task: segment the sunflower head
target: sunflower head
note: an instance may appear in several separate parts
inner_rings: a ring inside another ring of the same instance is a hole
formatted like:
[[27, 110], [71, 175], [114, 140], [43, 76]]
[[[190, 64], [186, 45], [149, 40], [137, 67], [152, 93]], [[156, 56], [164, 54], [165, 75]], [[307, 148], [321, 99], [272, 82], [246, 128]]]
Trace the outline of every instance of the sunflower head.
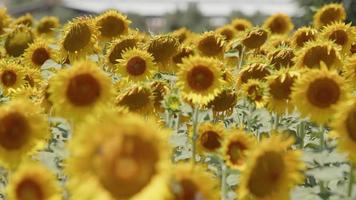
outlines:
[[23, 25], [18, 25], [6, 35], [5, 42], [4, 46], [6, 51], [7, 55], [14, 57], [18, 57], [22, 55], [27, 47], [33, 42], [35, 37], [33, 32], [32, 32], [31, 28], [28, 27]]
[[356, 55], [351, 55], [347, 60], [344, 66], [344, 72], [345, 70], [344, 76], [353, 88], [355, 88], [356, 86]]
[[155, 111], [163, 113], [164, 109], [163, 105], [162, 101], [163, 101], [165, 96], [169, 94], [170, 90], [168, 83], [164, 81], [158, 80], [154, 80], [150, 85], [150, 86], [152, 89], [153, 98]]
[[100, 35], [100, 39], [104, 40], [104, 41], [127, 34], [128, 33], [129, 25], [132, 21], [128, 20], [126, 16], [116, 10], [108, 10], [100, 15], [95, 19], [95, 23], [98, 28]]
[[331, 3], [323, 6], [317, 10], [317, 11], [314, 15], [314, 26], [317, 28], [321, 28], [334, 22], [341, 22], [345, 20], [346, 18], [346, 13], [345, 9], [342, 4]]
[[0, 8], [0, 35], [4, 34], [5, 33], [5, 29], [9, 27], [11, 19], [12, 18], [8, 15], [7, 10], [6, 8]]
[[29, 13], [26, 14], [21, 16], [17, 18], [12, 22], [12, 26], [22, 25], [30, 27], [32, 27], [32, 26], [34, 22], [33, 16]]
[[238, 19], [234, 19], [231, 23], [231, 24], [237, 32], [242, 32], [253, 27], [252, 23], [249, 20], [241, 18], [236, 18]]
[[50, 36], [50, 37], [54, 36], [55, 31], [54, 29], [58, 28], [60, 25], [59, 19], [57, 17], [53, 16], [47, 16], [42, 18], [41, 18], [38, 23], [36, 27], [36, 31], [38, 35], [45, 36]]
[[244, 97], [246, 98], [258, 108], [264, 107], [266, 103], [267, 93], [266, 95], [267, 91], [266, 84], [260, 80], [253, 79], [249, 79], [246, 83], [241, 86], [241, 90], [239, 94], [240, 98]]
[[217, 34], [213, 32], [204, 32], [200, 37], [197, 42], [197, 51], [198, 49], [200, 55], [209, 57], [213, 57], [220, 58], [223, 56], [224, 52], [224, 37], [219, 34]]
[[60, 42], [61, 56], [62, 60], [70, 59], [69, 61], [79, 60], [94, 52], [96, 49], [95, 45], [98, 34], [98, 30], [94, 23], [93, 19], [89, 17], [80, 17], [74, 19], [70, 22], [65, 25], [63, 29], [62, 38]]
[[225, 117], [232, 114], [234, 108], [237, 103], [237, 94], [235, 90], [228, 88], [224, 88], [221, 93], [217, 95], [214, 99], [207, 104], [207, 108], [211, 108], [215, 117]]
[[283, 136], [277, 134], [269, 138], [264, 140], [255, 148], [246, 153], [248, 158], [245, 169], [241, 175], [241, 181], [237, 191], [239, 195], [239, 199], [283, 199], [288, 196], [291, 189], [298, 184], [303, 183], [304, 179], [302, 172], [305, 167], [301, 159], [301, 151], [289, 149], [294, 142], [292, 138], [283, 138]]
[[295, 54], [293, 48], [287, 47], [280, 47], [276, 49], [270, 52], [269, 51], [268, 57], [270, 61], [270, 64], [273, 65], [274, 69], [278, 69], [291, 67], [294, 66], [294, 60]]
[[228, 24], [218, 28], [215, 32], [216, 32], [222, 36], [223, 36], [226, 41], [231, 41], [236, 35], [236, 31], [234, 27], [232, 25]]
[[0, 61], [0, 83], [2, 90], [3, 94], [11, 94], [12, 90], [16, 90], [18, 88], [22, 87], [25, 83], [25, 73], [24, 68], [15, 62], [10, 60], [6, 60], [4, 59]]
[[247, 66], [246, 66], [239, 72], [237, 80], [237, 87], [239, 87], [243, 84], [248, 82], [249, 79], [255, 79], [263, 81], [267, 75], [268, 76], [271, 73], [269, 69], [269, 66], [266, 64], [264, 64], [268, 62], [263, 62], [264, 59], [260, 60], [262, 61], [254, 61], [256, 60], [249, 61], [252, 63], [247, 63]]
[[260, 47], [266, 42], [269, 35], [269, 32], [265, 29], [256, 27], [245, 31], [243, 36], [242, 39], [242, 44], [248, 49], [255, 49]]
[[48, 42], [47, 40], [39, 39], [35, 41], [33, 42], [35, 43], [30, 44], [28, 48], [25, 50], [23, 58], [24, 59], [24, 63], [27, 66], [38, 69], [40, 69], [43, 64], [49, 59], [56, 60], [56, 55], [54, 50], [49, 47]]
[[215, 153], [221, 150], [223, 140], [225, 139], [225, 129], [224, 124], [220, 123], [215, 123], [205, 122], [207, 123], [202, 123], [198, 125], [197, 149], [198, 153], [202, 154], [209, 153]]
[[124, 107], [126, 107], [132, 112], [147, 114], [151, 114], [153, 113], [154, 105], [154, 97], [152, 89], [147, 85], [135, 85], [133, 86], [128, 88], [119, 95], [116, 99], [116, 105]]
[[336, 44], [331, 41], [327, 40], [315, 40], [317, 41], [312, 41], [307, 43], [304, 47], [297, 51], [297, 55], [295, 58], [296, 67], [301, 68], [318, 68], [322, 65], [320, 64], [323, 63], [330, 69], [340, 69], [342, 66], [342, 60], [340, 53], [340, 49]]
[[172, 32], [172, 36], [176, 37], [177, 38], [178, 38], [179, 43], [183, 44], [184, 43], [189, 40], [192, 34], [192, 32], [188, 29], [184, 27], [183, 27], [181, 28], [180, 28]]
[[173, 68], [173, 72], [174, 70], [175, 72], [179, 70], [178, 65], [182, 63], [183, 59], [188, 57], [191, 56], [195, 55], [194, 47], [191, 45], [181, 45], [178, 51], [173, 57], [172, 59], [175, 66], [175, 68]]
[[275, 14], [266, 19], [263, 25], [264, 27], [269, 29], [270, 30], [272, 34], [287, 34], [292, 30], [294, 26], [289, 16], [285, 14], [281, 13], [276, 13], [278, 14]]
[[298, 29], [294, 32], [294, 33], [292, 37], [292, 43], [294, 47], [299, 48], [303, 47], [307, 42], [316, 40], [318, 31], [316, 29], [309, 27], [302, 27]]
[[342, 52], [347, 53], [349, 53], [351, 48], [352, 42], [356, 41], [355, 40], [356, 34], [353, 30], [352, 31], [351, 24], [346, 24], [342, 22], [334, 22], [324, 27], [321, 33], [323, 37], [334, 42], [342, 48]]
[[178, 73], [178, 80], [177, 85], [181, 91], [181, 95], [186, 99], [197, 105], [202, 106], [206, 104], [219, 94], [221, 90], [224, 83], [222, 79], [222, 72], [220, 68], [221, 63], [217, 60], [210, 58], [195, 56], [193, 57], [189, 57], [183, 60], [183, 63], [179, 65], [181, 69]]

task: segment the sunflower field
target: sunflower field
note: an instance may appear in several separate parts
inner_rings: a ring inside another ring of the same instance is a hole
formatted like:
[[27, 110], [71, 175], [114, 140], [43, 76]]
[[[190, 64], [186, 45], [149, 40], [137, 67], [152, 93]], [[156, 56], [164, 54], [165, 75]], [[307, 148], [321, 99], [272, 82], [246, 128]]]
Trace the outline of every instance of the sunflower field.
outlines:
[[240, 18], [216, 29], [199, 34], [183, 28], [167, 33], [154, 35], [130, 28], [131, 21], [117, 10], [109, 10], [97, 16], [81, 16], [61, 25], [57, 17], [48, 16], [36, 21], [30, 14], [15, 18], [10, 16], [4, 8], [0, 9], [0, 88], [0, 199], [13, 200], [238, 200], [327, 200], [356, 200], [356, 28], [345, 21], [346, 16], [343, 4], [328, 4], [316, 10], [311, 26], [295, 28], [289, 16], [281, 13], [273, 14], [260, 25], [253, 25], [250, 21]]

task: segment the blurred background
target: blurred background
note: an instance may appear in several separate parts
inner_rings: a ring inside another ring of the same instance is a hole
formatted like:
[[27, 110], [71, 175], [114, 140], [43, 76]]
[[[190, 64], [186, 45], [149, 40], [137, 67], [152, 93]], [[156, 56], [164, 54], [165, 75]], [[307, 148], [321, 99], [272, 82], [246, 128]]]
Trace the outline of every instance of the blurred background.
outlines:
[[234, 18], [240, 17], [250, 19], [255, 25], [259, 24], [268, 16], [277, 12], [282, 12], [291, 16], [297, 28], [312, 22], [312, 16], [314, 11], [319, 7], [327, 3], [334, 2], [343, 3], [348, 13], [348, 22], [356, 23], [356, 0], [0, 0], [0, 6], [4, 6], [8, 8], [9, 13], [15, 16], [20, 16], [30, 12], [35, 18], [40, 18], [45, 15], [53, 15], [59, 17], [62, 22], [69, 20], [74, 17], [81, 15], [94, 15], [113, 8], [127, 14], [132, 21], [132, 27], [145, 31], [156, 33], [170, 31], [184, 26], [196, 32], [201, 32], [212, 29], [229, 22]]

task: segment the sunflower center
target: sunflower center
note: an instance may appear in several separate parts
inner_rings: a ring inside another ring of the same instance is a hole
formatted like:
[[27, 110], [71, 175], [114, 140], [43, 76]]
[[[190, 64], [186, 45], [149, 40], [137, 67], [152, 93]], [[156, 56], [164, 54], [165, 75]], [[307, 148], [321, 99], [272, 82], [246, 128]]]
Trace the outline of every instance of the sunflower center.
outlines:
[[64, 49], [70, 52], [76, 52], [82, 49], [87, 46], [90, 42], [92, 35], [91, 30], [88, 25], [84, 23], [79, 23], [81, 24], [74, 25], [69, 31], [66, 35], [64, 39], [63, 45]]
[[298, 47], [303, 47], [306, 42], [310, 41], [315, 40], [315, 35], [311, 32], [303, 32], [299, 34], [296, 39], [296, 43]]
[[202, 146], [207, 149], [213, 151], [211, 150], [215, 150], [219, 148], [220, 148], [221, 144], [220, 141], [221, 137], [220, 136], [217, 132], [213, 131], [205, 131], [207, 132], [203, 132], [200, 141], [201, 139]]
[[32, 62], [38, 66], [42, 66], [44, 62], [48, 60], [50, 58], [49, 51], [48, 53], [47, 49], [43, 48], [39, 48], [35, 50], [32, 55]]
[[278, 189], [280, 181], [285, 170], [285, 164], [281, 155], [276, 152], [270, 151], [266, 152], [258, 158], [255, 165], [252, 170], [253, 172], [249, 178], [248, 183], [248, 187], [250, 192], [255, 196], [259, 198], [263, 198], [274, 192]]
[[27, 142], [29, 135], [30, 127], [26, 119], [22, 114], [15, 112], [7, 114], [0, 119], [0, 145], [4, 148], [8, 150], [15, 150], [20, 148]]
[[80, 74], [75, 76], [70, 79], [67, 89], [66, 94], [67, 97], [71, 103], [77, 106], [87, 106], [94, 103], [100, 96], [101, 92], [101, 88], [100, 84], [97, 79], [90, 74], [88, 73], [83, 73], [85, 74]]
[[338, 21], [341, 15], [341, 11], [338, 9], [331, 8], [326, 10], [322, 13], [321, 12], [320, 21], [321, 21], [323, 25], [327, 25], [335, 21]]
[[111, 64], [116, 64], [119, 62], [116, 60], [121, 59], [122, 59], [122, 54], [124, 50], [135, 47], [137, 42], [135, 39], [126, 39], [116, 44], [111, 52], [109, 56], [109, 60]]
[[346, 129], [349, 136], [355, 143], [356, 141], [356, 110], [355, 108], [350, 112], [349, 112], [345, 123]]
[[307, 92], [307, 97], [310, 103], [317, 107], [322, 108], [327, 108], [334, 104], [339, 100], [340, 96], [340, 90], [339, 86], [333, 79], [325, 78], [321, 78], [314, 80], [309, 86]]
[[198, 47], [198, 48], [204, 55], [209, 56], [214, 56], [218, 55], [223, 51], [223, 47], [222, 47], [214, 36], [209, 36], [205, 38], [204, 38], [199, 42]]
[[234, 28], [238, 31], [245, 31], [247, 27], [245, 26], [247, 25], [241, 24], [237, 24], [233, 26], [235, 27]]
[[288, 27], [287, 23], [288, 23], [284, 18], [280, 17], [276, 18], [272, 21], [273, 22], [269, 24], [269, 27], [272, 33], [282, 34], [286, 32], [287, 30], [288, 32]]
[[212, 86], [214, 82], [214, 75], [212, 71], [206, 66], [205, 66], [200, 65], [196, 66], [188, 72], [187, 78], [188, 84], [192, 89], [198, 91], [202, 91], [206, 90]]
[[220, 34], [224, 36], [227, 41], [229, 41], [234, 38], [234, 32], [232, 30], [228, 29], [225, 29], [221, 31]]
[[53, 32], [53, 28], [55, 28], [55, 26], [54, 22], [50, 21], [46, 21], [44, 22], [39, 24], [37, 28], [37, 31], [40, 33], [49, 33]]
[[230, 162], [231, 162], [236, 165], [241, 165], [243, 163], [244, 155], [244, 151], [248, 148], [245, 145], [238, 141], [234, 141], [229, 144], [227, 149], [227, 153], [229, 156]]
[[44, 194], [40, 185], [35, 181], [29, 178], [26, 179], [21, 181], [16, 188], [16, 199], [21, 200], [45, 200]]
[[333, 40], [336, 44], [338, 44], [342, 46], [346, 44], [348, 41], [348, 37], [347, 33], [343, 30], [337, 30], [335, 31], [330, 34], [329, 39]]
[[173, 191], [175, 196], [174, 200], [193, 200], [204, 199], [203, 195], [201, 193], [195, 183], [188, 179], [183, 179], [178, 182], [178, 184], [177, 191]]
[[143, 74], [146, 70], [147, 66], [146, 65], [146, 61], [140, 57], [139, 56], [135, 56], [135, 57], [130, 58], [126, 65], [127, 72], [131, 75], [135, 76], [139, 76]]
[[290, 99], [291, 89], [292, 86], [294, 82], [293, 78], [289, 77], [287, 77], [282, 83], [280, 79], [276, 80], [274, 80], [269, 86], [270, 90], [270, 94], [274, 97], [273, 98], [280, 100], [286, 100]]
[[4, 86], [5, 85], [6, 87], [10, 87], [12, 86], [16, 83], [17, 79], [17, 74], [12, 70], [6, 70], [2, 73], [1, 78], [1, 80]]
[[117, 145], [117, 141], [113, 141], [114, 148], [110, 148], [110, 151], [104, 152], [104, 159], [102, 164], [105, 169], [100, 172], [101, 173], [100, 179], [104, 187], [117, 199], [129, 199], [148, 185], [157, 172], [156, 168], [159, 158], [159, 153], [154, 144], [145, 140], [139, 136], [125, 135], [120, 145]]
[[120, 19], [114, 16], [107, 16], [99, 21], [99, 30], [102, 36], [110, 38], [121, 35], [125, 30], [125, 26], [124, 22]]
[[334, 49], [329, 49], [328, 47], [324, 46], [315, 46], [317, 47], [312, 47], [312, 48], [308, 50], [304, 56], [303, 63], [309, 68], [317, 67], [321, 65], [319, 64], [322, 62], [324, 62], [328, 67], [333, 65], [337, 59], [336, 52]]
[[263, 45], [266, 41], [268, 36], [267, 32], [261, 29], [262, 30], [254, 31], [249, 33], [246, 38], [243, 39], [242, 42], [246, 47], [250, 49], [254, 49], [259, 47]]

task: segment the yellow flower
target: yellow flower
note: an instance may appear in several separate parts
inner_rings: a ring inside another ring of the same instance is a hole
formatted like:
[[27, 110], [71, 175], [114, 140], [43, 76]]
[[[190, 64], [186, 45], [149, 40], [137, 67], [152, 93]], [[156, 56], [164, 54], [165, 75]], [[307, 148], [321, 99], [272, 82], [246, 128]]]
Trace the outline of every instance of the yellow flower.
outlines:
[[290, 17], [288, 15], [281, 13], [277, 13], [267, 18], [263, 24], [264, 27], [269, 29], [270, 30], [272, 34], [287, 34], [292, 30], [294, 26], [292, 22]]
[[14, 57], [18, 57], [22, 55], [27, 47], [34, 41], [34, 34], [30, 28], [26, 26], [22, 25], [17, 25], [12, 31], [8, 32], [5, 39], [5, 43], [4, 45], [7, 55]]
[[224, 45], [225, 45], [224, 41], [224, 37], [214, 32], [210, 31], [211, 32], [206, 32], [201, 35], [198, 40], [196, 45], [198, 51], [201, 56], [213, 57], [218, 58], [223, 58], [224, 52], [225, 52], [225, 48]]
[[246, 166], [241, 175], [240, 184], [237, 191], [239, 200], [290, 200], [290, 190], [297, 184], [303, 183], [304, 179], [303, 175], [301, 171], [305, 168], [304, 164], [301, 160], [301, 156], [302, 152], [298, 150], [291, 150], [290, 147], [294, 142], [292, 138], [284, 138], [280, 135], [272, 135], [272, 137], [264, 140], [254, 149], [253, 149], [247, 153], [247, 161]]
[[29, 13], [26, 13], [26, 14], [16, 18], [12, 23], [11, 25], [14, 26], [22, 25], [30, 27], [32, 27], [32, 26], [34, 22], [33, 16]]
[[224, 82], [221, 77], [222, 77], [222, 73], [220, 69], [220, 62], [214, 59], [203, 57], [195, 56], [193, 57], [189, 57], [183, 60], [183, 63], [179, 65], [181, 69], [178, 73], [178, 78], [177, 85], [179, 88], [182, 96], [196, 105], [201, 106], [205, 105], [221, 92], [222, 86]]
[[119, 36], [124, 35], [128, 33], [128, 27], [131, 22], [132, 21], [128, 20], [126, 16], [116, 10], [109, 10], [96, 17], [95, 22], [100, 34], [100, 39], [104, 41], [107, 41]]
[[256, 27], [249, 30], [246, 30], [242, 38], [242, 44], [248, 49], [255, 49], [260, 47], [267, 41], [269, 34], [269, 33], [266, 29]]
[[296, 106], [300, 112], [304, 117], [310, 117], [311, 120], [321, 124], [325, 124], [337, 109], [338, 105], [346, 99], [348, 90], [347, 86], [344, 79], [335, 71], [328, 71], [325, 66], [320, 69], [312, 69], [305, 71], [301, 77], [296, 81], [292, 88], [292, 101]]
[[257, 142], [255, 138], [241, 129], [234, 129], [229, 131], [228, 135], [224, 141], [223, 146], [222, 155], [224, 159], [227, 166], [233, 169], [237, 169], [241, 170], [245, 167], [247, 158], [246, 153], [254, 148]]
[[344, 53], [349, 54], [351, 47], [352, 43], [355, 41], [356, 33], [354, 33], [353, 29], [352, 31], [351, 24], [346, 24], [342, 22], [335, 22], [324, 27], [321, 33], [323, 37], [327, 39], [332, 41], [338, 45], [341, 46], [343, 54]]
[[220, 123], [215, 123], [205, 122], [207, 123], [203, 123], [199, 124], [198, 128], [197, 139], [196, 144], [197, 142], [197, 152], [201, 154], [210, 153], [215, 153], [219, 151], [222, 145], [222, 141], [224, 140], [225, 134], [225, 129], [224, 124]]
[[112, 95], [111, 86], [111, 82], [109, 78], [96, 64], [89, 61], [77, 61], [71, 68], [65, 69], [59, 72], [50, 80], [49, 89], [50, 96], [49, 98], [53, 105], [54, 111], [60, 116], [75, 120], [79, 120], [83, 118], [83, 116], [95, 113], [102, 106], [110, 103]]
[[356, 54], [355, 54], [351, 56], [347, 59], [347, 60], [344, 66], [344, 76], [349, 83], [354, 89], [356, 86]]
[[330, 3], [332, 4], [327, 4], [318, 9], [316, 13], [314, 15], [314, 26], [317, 28], [321, 28], [334, 22], [341, 22], [345, 20], [346, 18], [346, 13], [345, 9], [342, 4]]
[[270, 72], [268, 68], [268, 66], [266, 63], [269, 61], [263, 62], [263, 60], [261, 61], [254, 61], [249, 64], [248, 62], [246, 67], [245, 67], [239, 72], [237, 80], [237, 86], [238, 88], [242, 86], [241, 85], [246, 83], [251, 79], [255, 79], [263, 81], [269, 74], [270, 76]]
[[193, 200], [197, 198], [207, 200], [215, 200], [219, 199], [218, 183], [209, 172], [208, 173], [206, 168], [200, 165], [182, 164], [177, 164], [174, 169], [171, 179], [170, 184], [170, 189], [171, 197], [168, 199], [177, 200]]
[[181, 45], [178, 51], [172, 58], [174, 66], [173, 65], [172, 71], [175, 72], [179, 71], [181, 69], [177, 66], [180, 64], [181, 64], [184, 58], [189, 58], [187, 57], [195, 55], [194, 47], [186, 45]]
[[8, 198], [12, 200], [40, 200], [44, 199], [49, 200], [62, 200], [62, 192], [56, 179], [56, 175], [48, 169], [37, 163], [28, 162], [21, 164], [19, 169], [15, 173], [11, 175], [9, 183], [7, 187]]
[[208, 103], [206, 107], [212, 109], [214, 117], [220, 118], [224, 118], [227, 116], [231, 115], [235, 106], [237, 103], [237, 96], [236, 91], [233, 90], [229, 88], [224, 88], [221, 93], [216, 96], [213, 100]]
[[123, 52], [122, 57], [118, 62], [117, 72], [123, 77], [136, 82], [147, 80], [151, 79], [157, 69], [155, 64], [153, 61], [154, 57], [146, 51], [135, 48], [131, 49], [127, 49], [127, 50]]
[[4, 105], [0, 106], [0, 161], [3, 166], [10, 168], [14, 168], [27, 156], [33, 153], [44, 146], [46, 138], [49, 138], [49, 128], [47, 120], [44, 115], [40, 113], [41, 109], [27, 100], [21, 99], [13, 100]]
[[295, 54], [293, 49], [289, 47], [279, 47], [274, 50], [268, 53], [268, 57], [270, 61], [270, 64], [273, 65], [274, 69], [276, 69], [278, 70], [282, 68], [286, 68], [294, 66], [294, 60]]
[[96, 51], [96, 45], [98, 33], [97, 27], [95, 25], [92, 18], [84, 17], [80, 17], [73, 20], [65, 25], [62, 31], [62, 38], [60, 42], [61, 59], [64, 61], [67, 59], [72, 62], [76, 60], [82, 59]]
[[154, 80], [150, 85], [150, 86], [152, 89], [153, 100], [154, 104], [154, 108], [156, 112], [164, 112], [164, 108], [162, 102], [163, 101], [165, 96], [170, 92], [170, 89], [168, 83], [158, 80]]
[[10, 23], [11, 19], [7, 12], [7, 9], [5, 8], [0, 8], [0, 35], [4, 34], [5, 33], [5, 29], [8, 28]]
[[191, 31], [184, 27], [183, 27], [181, 28], [180, 28], [176, 30], [171, 33], [172, 35], [173, 36], [178, 38], [179, 42], [180, 43], [182, 44], [186, 42], [191, 40], [193, 38], [191, 38], [193, 33]]
[[235, 38], [236, 34], [236, 30], [235, 29], [232, 25], [228, 24], [226, 25], [225, 25], [221, 27], [217, 28], [215, 32], [216, 32], [222, 36], [223, 36], [226, 41], [230, 41]]
[[238, 18], [234, 19], [231, 23], [231, 24], [235, 29], [238, 32], [242, 32], [248, 29], [252, 28], [253, 25], [252, 24], [249, 20], [241, 18]]
[[[99, 118], [91, 118], [87, 122], [78, 128], [69, 144], [72, 157], [69, 158], [66, 170], [70, 178], [68, 186], [70, 193], [72, 199], [91, 200], [97, 199], [104, 200], [127, 199], [134, 200], [147, 199], [151, 199], [163, 200], [168, 193], [167, 181], [168, 177], [168, 169], [170, 161], [170, 152], [167, 142], [167, 133], [151, 120], [132, 114], [119, 115], [115, 112], [108, 111]], [[80, 144], [86, 144], [84, 147]]]
[[58, 18], [54, 16], [46, 16], [42, 18], [41, 18], [38, 23], [36, 27], [36, 33], [41, 36], [50, 37], [54, 37], [55, 35], [55, 29], [59, 28], [60, 27], [60, 23]]
[[17, 90], [15, 89], [19, 88], [25, 84], [25, 75], [24, 68], [15, 62], [15, 61], [4, 59], [0, 61], [0, 86], [1, 84], [2, 92], [6, 95], [11, 94], [12, 90]]
[[300, 27], [302, 28], [298, 28], [294, 33], [291, 40], [292, 40], [292, 43], [295, 48], [302, 48], [307, 42], [316, 40], [318, 31], [316, 29], [309, 27]]
[[49, 59], [56, 60], [56, 55], [54, 50], [49, 47], [48, 42], [47, 40], [46, 40], [41, 39], [37, 40], [33, 43], [29, 45], [27, 49], [25, 51], [23, 56], [24, 64], [29, 67], [40, 69], [43, 64]]
[[256, 104], [254, 105], [258, 108], [264, 107], [267, 102], [267, 96], [266, 92], [267, 92], [266, 84], [260, 80], [253, 79], [249, 79], [246, 83], [242, 85], [240, 90], [239, 97], [242, 98], [244, 97], [251, 101], [251, 103]]

